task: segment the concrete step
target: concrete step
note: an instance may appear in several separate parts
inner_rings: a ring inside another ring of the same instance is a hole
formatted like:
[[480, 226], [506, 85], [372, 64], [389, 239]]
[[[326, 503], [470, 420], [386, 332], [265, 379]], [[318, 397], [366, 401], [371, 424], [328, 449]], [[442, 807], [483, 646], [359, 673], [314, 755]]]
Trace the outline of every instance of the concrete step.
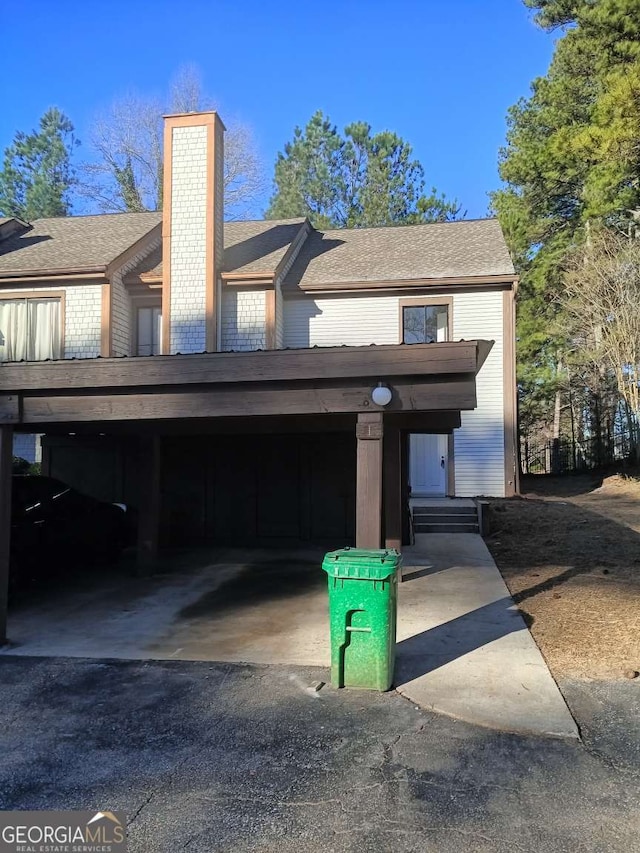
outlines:
[[413, 528], [415, 533], [479, 533], [479, 527], [477, 523], [424, 523], [414, 520]]
[[413, 506], [412, 510], [414, 515], [430, 514], [437, 515], [468, 515], [466, 514], [476, 515], [477, 511], [476, 506], [458, 506], [454, 503], [438, 505]]
[[474, 512], [464, 514], [449, 514], [413, 513], [414, 524], [437, 524], [442, 523], [455, 524], [459, 523], [474, 524], [478, 523], [477, 514]]

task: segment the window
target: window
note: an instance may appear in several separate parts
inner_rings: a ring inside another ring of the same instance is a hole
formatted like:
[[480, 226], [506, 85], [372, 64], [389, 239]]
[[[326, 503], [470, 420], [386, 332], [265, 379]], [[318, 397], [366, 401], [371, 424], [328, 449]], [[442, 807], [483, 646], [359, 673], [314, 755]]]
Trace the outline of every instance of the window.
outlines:
[[449, 305], [422, 304], [424, 305], [406, 305], [402, 307], [403, 342], [408, 344], [441, 342], [449, 340]]
[[35, 361], [61, 358], [61, 341], [61, 300], [57, 298], [42, 298], [29, 296], [22, 298], [0, 299], [0, 361]]
[[137, 310], [137, 324], [136, 328], [137, 338], [136, 355], [156, 355], [160, 353], [161, 348], [162, 312], [161, 305], [140, 307]]

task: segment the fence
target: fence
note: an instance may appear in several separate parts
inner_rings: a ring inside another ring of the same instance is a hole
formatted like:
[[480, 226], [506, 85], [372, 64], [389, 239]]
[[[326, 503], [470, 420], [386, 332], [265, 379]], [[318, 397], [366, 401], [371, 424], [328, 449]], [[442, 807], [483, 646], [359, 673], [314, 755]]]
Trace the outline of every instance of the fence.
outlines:
[[521, 438], [521, 468], [523, 474], [559, 474], [592, 470], [621, 463], [632, 459], [635, 454], [635, 447], [632, 438], [627, 434], [620, 434], [613, 436], [596, 436], [581, 440], [561, 439], [554, 441], [533, 441], [525, 437]]

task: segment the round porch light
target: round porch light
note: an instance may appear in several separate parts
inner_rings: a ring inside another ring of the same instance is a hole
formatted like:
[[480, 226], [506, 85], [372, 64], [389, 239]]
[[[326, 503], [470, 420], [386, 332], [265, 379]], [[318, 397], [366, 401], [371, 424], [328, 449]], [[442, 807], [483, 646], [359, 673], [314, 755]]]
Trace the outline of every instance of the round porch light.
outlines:
[[380, 381], [377, 386], [372, 390], [371, 397], [373, 402], [377, 405], [383, 407], [388, 405], [392, 399], [392, 392], [390, 388]]

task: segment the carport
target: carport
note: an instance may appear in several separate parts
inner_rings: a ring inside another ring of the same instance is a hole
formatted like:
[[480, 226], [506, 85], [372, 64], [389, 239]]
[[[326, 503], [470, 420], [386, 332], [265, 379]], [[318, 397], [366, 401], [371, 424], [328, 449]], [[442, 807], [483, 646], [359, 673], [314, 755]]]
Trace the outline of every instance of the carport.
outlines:
[[[261, 435], [269, 461], [267, 493], [258, 492], [253, 505], [285, 508], [269, 519], [248, 538], [251, 545], [265, 532], [281, 545], [287, 538], [310, 541], [316, 538], [310, 520], [293, 531], [281, 526], [286, 514], [288, 483], [307, 483], [301, 494], [308, 504], [301, 518], [312, 519], [327, 511], [327, 546], [338, 547], [351, 540], [360, 547], [401, 547], [407, 529], [406, 436], [411, 432], [449, 432], [460, 425], [460, 411], [476, 408], [475, 378], [492, 346], [491, 341], [464, 341], [431, 344], [235, 352], [5, 364], [0, 373], [0, 639], [6, 639], [7, 594], [9, 569], [12, 441], [14, 431], [45, 433], [50, 439], [82, 438], [77, 447], [106, 439], [128, 449], [122, 455], [124, 470], [136, 473], [137, 551], [140, 566], [149, 569], [157, 562], [163, 526], [163, 480], [180, 452], [180, 438], [186, 447], [208, 436], [227, 449], [216, 456], [214, 491], [250, 488], [230, 471], [225, 481], [219, 461], [230, 458], [244, 459], [246, 447], [255, 447]], [[343, 527], [332, 508], [332, 477], [307, 478], [306, 464], [322, 452], [326, 461], [316, 469], [343, 472]], [[300, 446], [294, 471], [272, 449], [279, 436], [281, 447]], [[393, 392], [390, 403], [382, 408], [373, 403], [372, 390], [383, 383]], [[202, 528], [213, 539], [229, 524], [215, 514]], [[193, 480], [187, 470], [175, 481], [188, 484]], [[254, 453], [246, 470], [251, 474], [256, 465]], [[349, 492], [349, 466], [352, 462], [353, 490]], [[245, 519], [236, 532], [241, 538]], [[213, 488], [207, 479], [203, 491]]]

